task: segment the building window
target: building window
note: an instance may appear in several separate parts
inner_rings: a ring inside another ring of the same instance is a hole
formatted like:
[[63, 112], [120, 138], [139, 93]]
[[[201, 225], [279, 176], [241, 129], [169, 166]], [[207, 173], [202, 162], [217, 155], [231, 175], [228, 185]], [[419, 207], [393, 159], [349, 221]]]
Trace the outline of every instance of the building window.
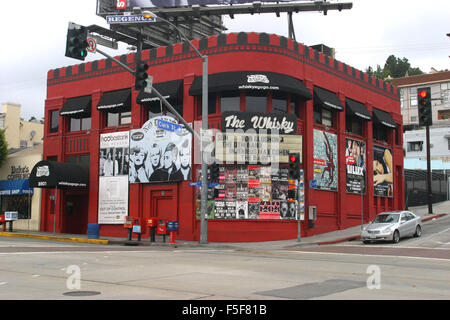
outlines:
[[361, 118], [350, 115], [346, 115], [346, 131], [349, 132], [362, 136], [363, 134], [363, 121]]
[[385, 126], [377, 124], [378, 123], [373, 123], [373, 138], [376, 140], [387, 142], [388, 142], [388, 130]]
[[438, 120], [446, 120], [450, 119], [450, 110], [438, 110], [438, 112], [437, 116]]
[[246, 95], [245, 100], [246, 109], [244, 109], [248, 112], [261, 112], [266, 113], [267, 111], [267, 106], [268, 104], [266, 95], [262, 96], [260, 96]]
[[85, 167], [89, 167], [90, 165], [90, 155], [88, 154], [85, 154], [81, 155], [67, 156], [65, 162], [68, 163], [77, 164]]
[[69, 131], [71, 132], [83, 130], [89, 130], [91, 127], [91, 117], [87, 117], [85, 118], [70, 118], [70, 124]]
[[107, 113], [107, 121], [106, 126], [109, 127], [123, 125], [131, 124], [131, 111], [125, 111], [127, 112], [111, 113]]
[[417, 116], [411, 116], [410, 120], [412, 121], [410, 122], [417, 122], [418, 120], [417, 121]]
[[321, 106], [316, 104], [315, 106], [314, 104], [314, 111], [313, 115], [315, 123], [323, 125], [329, 127], [333, 127], [334, 123], [333, 122], [333, 111], [330, 110], [326, 108], [321, 107]]
[[228, 93], [222, 93], [220, 99], [220, 112], [231, 111], [240, 111], [240, 93], [238, 92], [232, 92]]
[[423, 141], [412, 141], [407, 143], [407, 151], [410, 152], [415, 152], [422, 151], [423, 149]]
[[286, 98], [274, 96], [273, 94], [272, 99], [272, 112], [277, 113], [287, 113], [288, 100]]
[[58, 132], [59, 126], [59, 110], [55, 110], [50, 112], [50, 133], [54, 133]]
[[211, 94], [210, 94], [208, 98], [208, 114], [215, 114], [217, 111], [217, 97], [215, 93]]

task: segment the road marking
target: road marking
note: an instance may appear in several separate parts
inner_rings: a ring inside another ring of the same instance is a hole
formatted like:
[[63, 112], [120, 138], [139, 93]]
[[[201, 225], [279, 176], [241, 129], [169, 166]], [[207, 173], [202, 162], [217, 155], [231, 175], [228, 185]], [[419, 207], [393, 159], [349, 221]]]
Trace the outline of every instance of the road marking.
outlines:
[[7, 284], [7, 282], [0, 282], [0, 286]]
[[306, 253], [313, 254], [334, 255], [340, 255], [357, 256], [374, 257], [401, 258], [419, 259], [432, 260], [446, 261], [449, 262], [450, 260], [448, 259], [426, 257], [404, 256], [392, 255], [366, 254], [351, 253], [333, 252], [323, 252], [301, 251], [290, 251], [280, 250], [280, 252], [284, 252], [297, 254]]

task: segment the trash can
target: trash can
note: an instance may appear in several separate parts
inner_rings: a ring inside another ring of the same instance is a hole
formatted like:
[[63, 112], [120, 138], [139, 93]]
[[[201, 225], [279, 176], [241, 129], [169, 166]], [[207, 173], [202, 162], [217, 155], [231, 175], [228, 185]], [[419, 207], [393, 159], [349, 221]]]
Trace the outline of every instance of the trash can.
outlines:
[[99, 224], [88, 224], [88, 239], [99, 239]]

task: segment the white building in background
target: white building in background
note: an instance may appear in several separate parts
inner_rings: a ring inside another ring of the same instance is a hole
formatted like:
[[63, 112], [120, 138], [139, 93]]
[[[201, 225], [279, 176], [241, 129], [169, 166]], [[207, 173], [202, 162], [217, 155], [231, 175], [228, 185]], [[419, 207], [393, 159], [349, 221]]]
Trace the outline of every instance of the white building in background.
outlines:
[[434, 127], [443, 126], [450, 126], [450, 71], [442, 72], [438, 72], [433, 69], [429, 74], [413, 76], [409, 76], [392, 80], [392, 84], [398, 88], [400, 96], [402, 117], [403, 116], [403, 125], [418, 125], [417, 91], [418, 88], [423, 87], [430, 87], [432, 100], [432, 111], [433, 125]]
[[0, 115], [0, 129], [5, 130], [5, 137], [8, 144], [8, 149], [15, 149], [31, 147], [42, 143], [44, 124], [38, 120], [28, 121], [21, 119], [20, 114], [21, 108], [20, 104], [12, 103], [2, 103]]

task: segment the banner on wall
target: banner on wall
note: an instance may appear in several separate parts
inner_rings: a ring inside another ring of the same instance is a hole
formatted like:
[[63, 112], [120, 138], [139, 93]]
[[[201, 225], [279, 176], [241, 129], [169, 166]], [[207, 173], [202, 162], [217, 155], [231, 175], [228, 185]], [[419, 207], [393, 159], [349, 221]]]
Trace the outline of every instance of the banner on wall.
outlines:
[[183, 127], [179, 125], [175, 117], [170, 114], [165, 115], [157, 115], [148, 120], [140, 129], [130, 131], [130, 146], [129, 179], [130, 183], [146, 183], [153, 182], [184, 181], [192, 179], [192, 134]]
[[349, 193], [361, 194], [365, 194], [366, 190], [366, 147], [365, 142], [357, 140], [346, 138], [346, 149], [345, 153], [346, 169], [346, 191]]
[[313, 163], [314, 179], [316, 182], [316, 189], [332, 191], [337, 191], [338, 181], [337, 142], [337, 136], [331, 133], [315, 129], [314, 130], [314, 140]]
[[129, 150], [129, 131], [100, 134], [99, 180], [98, 224], [123, 224], [128, 213], [128, 172]]
[[383, 147], [374, 145], [373, 152], [373, 171], [374, 195], [376, 196], [393, 198], [393, 167], [392, 150], [388, 148]]

